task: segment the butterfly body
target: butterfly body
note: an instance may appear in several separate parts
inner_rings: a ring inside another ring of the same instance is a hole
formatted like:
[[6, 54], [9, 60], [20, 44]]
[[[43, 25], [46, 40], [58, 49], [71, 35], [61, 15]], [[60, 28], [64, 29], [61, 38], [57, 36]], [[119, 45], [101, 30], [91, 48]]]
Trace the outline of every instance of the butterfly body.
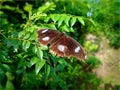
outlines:
[[79, 60], [81, 60], [86, 59], [86, 55], [84, 49], [82, 47], [77, 41], [70, 37], [66, 35], [64, 34], [66, 33], [60, 33], [60, 32], [56, 30], [46, 29], [42, 29], [37, 31], [38, 36], [38, 40], [41, 45], [46, 45], [50, 44], [50, 52], [52, 52], [52, 53], [61, 57], [65, 57], [69, 58], [71, 57], [75, 57]]

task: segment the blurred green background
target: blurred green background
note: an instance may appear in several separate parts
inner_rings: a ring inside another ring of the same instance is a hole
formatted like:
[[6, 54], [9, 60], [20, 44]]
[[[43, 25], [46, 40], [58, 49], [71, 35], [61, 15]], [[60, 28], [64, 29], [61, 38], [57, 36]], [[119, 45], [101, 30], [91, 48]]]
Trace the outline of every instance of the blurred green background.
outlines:
[[[118, 0], [1, 0], [0, 3], [0, 90], [4, 90], [27, 89], [29, 90], [34, 89], [49, 89], [54, 90], [61, 89], [66, 90], [70, 89], [85, 90], [120, 90], [120, 56], [119, 58], [120, 50], [120, 1]], [[79, 61], [75, 58], [68, 59], [64, 57], [63, 58], [55, 56], [48, 52], [49, 48], [46, 46], [40, 46], [37, 40], [37, 35], [36, 31], [42, 28], [47, 28], [59, 30], [61, 32], [65, 32], [69, 36], [70, 36], [79, 42], [85, 49], [87, 53], [88, 59], [84, 61]]]

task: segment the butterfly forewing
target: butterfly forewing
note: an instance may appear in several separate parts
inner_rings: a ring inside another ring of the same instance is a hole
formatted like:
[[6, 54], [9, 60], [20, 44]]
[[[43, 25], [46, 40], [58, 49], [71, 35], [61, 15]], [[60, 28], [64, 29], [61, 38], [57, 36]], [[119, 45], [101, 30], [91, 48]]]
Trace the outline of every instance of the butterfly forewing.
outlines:
[[38, 35], [38, 41], [39, 41], [41, 45], [47, 45], [51, 43], [59, 37], [61, 33], [56, 30], [44, 29], [39, 30], [37, 31]]

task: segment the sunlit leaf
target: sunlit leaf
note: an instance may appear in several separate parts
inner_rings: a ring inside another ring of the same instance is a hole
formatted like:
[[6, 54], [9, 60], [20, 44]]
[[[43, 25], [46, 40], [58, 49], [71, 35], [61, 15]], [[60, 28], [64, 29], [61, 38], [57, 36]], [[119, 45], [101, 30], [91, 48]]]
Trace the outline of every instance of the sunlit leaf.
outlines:
[[37, 50], [37, 54], [40, 59], [44, 58], [43, 57], [43, 50], [42, 52], [41, 47], [38, 47]]
[[62, 25], [62, 30], [67, 31], [65, 32], [70, 32], [70, 28], [66, 25], [64, 25], [63, 27]]
[[54, 15], [50, 15], [50, 16], [54, 22], [55, 24], [59, 19], [60, 17], [56, 14], [52, 14]]
[[27, 33], [24, 38], [24, 39], [28, 39], [30, 37], [30, 33]]
[[22, 47], [26, 52], [27, 50], [30, 46], [30, 42], [28, 41], [23, 41], [22, 46]]
[[40, 59], [36, 57], [33, 57], [30, 61], [31, 66], [35, 64], [40, 61]]
[[25, 34], [26, 37], [26, 34], [30, 33], [28, 34], [33, 33], [34, 29], [34, 27], [32, 25], [31, 27], [27, 27], [25, 30], [27, 31]]
[[56, 28], [55, 24], [52, 23], [52, 24], [47, 25], [50, 26], [48, 27], [55, 30]]
[[70, 25], [71, 24], [72, 27], [74, 25], [76, 21], [76, 17], [72, 17], [71, 21]]
[[37, 46], [35, 45], [32, 49], [35, 54], [37, 53]]
[[48, 16], [49, 17], [45, 17], [44, 20], [46, 23], [49, 21], [50, 17]]
[[64, 21], [67, 26], [69, 26], [70, 16], [66, 16]]
[[22, 36], [26, 33], [22, 31], [20, 32], [19, 32], [18, 36], [19, 38], [24, 37]]
[[35, 40], [37, 38], [35, 33], [32, 33], [28, 39], [31, 40]]
[[44, 5], [38, 8], [39, 12], [46, 12], [50, 10], [54, 10], [56, 6], [53, 2], [49, 3], [51, 2], [46, 2]]
[[40, 62], [37, 62], [35, 65], [35, 71], [37, 75], [41, 69], [45, 64], [45, 60], [40, 60]]
[[48, 48], [48, 46], [43, 46], [42, 45], [41, 50], [47, 50]]
[[58, 21], [58, 27], [62, 24], [66, 17], [65, 15], [61, 15], [58, 17], [60, 17]]
[[71, 26], [70, 31], [73, 32], [74, 32], [74, 30]]
[[32, 4], [25, 3], [27, 4], [24, 6], [24, 10], [28, 12], [31, 12], [32, 10]]
[[85, 23], [82, 17], [77, 17], [78, 20], [84, 27]]

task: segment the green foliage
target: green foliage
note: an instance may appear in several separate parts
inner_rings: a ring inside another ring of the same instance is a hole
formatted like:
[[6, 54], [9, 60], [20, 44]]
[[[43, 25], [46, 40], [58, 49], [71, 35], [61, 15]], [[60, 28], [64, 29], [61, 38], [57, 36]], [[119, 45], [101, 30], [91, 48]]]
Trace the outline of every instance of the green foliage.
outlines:
[[[96, 30], [100, 32], [104, 32], [104, 33], [109, 40], [110, 41], [110, 45], [116, 48], [119, 48], [120, 46], [120, 39], [119, 41], [120, 37], [120, 32], [119, 27], [120, 17], [119, 17], [120, 15], [119, 10], [120, 12], [120, 8], [118, 8], [120, 5], [120, 4], [119, 0], [113, 0], [110, 2], [106, 0], [100, 0], [102, 1], [97, 0], [99, 1], [99, 3], [95, 3], [91, 4], [93, 9], [96, 9], [92, 12], [94, 13], [93, 19], [94, 17], [94, 22], [95, 20], [98, 24], [97, 23], [97, 28], [95, 28], [95, 32]], [[94, 29], [93, 27], [92, 29]]]
[[86, 45], [84, 45], [88, 52], [94, 52], [98, 50], [98, 44], [92, 44], [92, 42], [88, 41], [86, 41], [85, 44]]
[[51, 14], [47, 16], [47, 18], [46, 16], [44, 20], [47, 24], [51, 19], [53, 21], [53, 25], [55, 25], [50, 27], [52, 28], [53, 26], [53, 29], [60, 28], [60, 29], [65, 31], [66, 32], [74, 32], [73, 25], [74, 27], [74, 25], [77, 21], [82, 25], [84, 26], [85, 25], [84, 18], [79, 16], [75, 16], [64, 14]]
[[[63, 0], [57, 0], [54, 2], [37, 1], [37, 0], [33, 2], [22, 2], [22, 4], [17, 1], [4, 1], [4, 0], [0, 2], [1, 12], [0, 10], [1, 22], [2, 22], [0, 28], [0, 89], [41, 89], [43, 88], [48, 89], [83, 89], [81, 90], [91, 89], [89, 90], [97, 89], [100, 84], [101, 80], [98, 78], [96, 76], [92, 71], [93, 69], [98, 67], [101, 63], [100, 64], [100, 60], [93, 56], [92, 56], [91, 52], [95, 52], [98, 48], [98, 44], [92, 44], [90, 41], [84, 42], [84, 37], [86, 36], [87, 32], [91, 32], [90, 28], [93, 27], [92, 28], [96, 26], [96, 24], [92, 18], [88, 17], [86, 17], [87, 13], [90, 9], [91, 5], [86, 2], [81, 2], [77, 0], [70, 0], [68, 4], [67, 2], [69, 1]], [[41, 28], [47, 28], [56, 29], [62, 31], [71, 36], [82, 44], [88, 52], [88, 60], [84, 61], [79, 61], [74, 58], [67, 59], [51, 55], [53, 54], [48, 53], [48, 47], [46, 46], [40, 46], [37, 40], [37, 35], [36, 31]], [[97, 17], [97, 13], [96, 16], [94, 17]], [[113, 42], [115, 41], [114, 39]]]

